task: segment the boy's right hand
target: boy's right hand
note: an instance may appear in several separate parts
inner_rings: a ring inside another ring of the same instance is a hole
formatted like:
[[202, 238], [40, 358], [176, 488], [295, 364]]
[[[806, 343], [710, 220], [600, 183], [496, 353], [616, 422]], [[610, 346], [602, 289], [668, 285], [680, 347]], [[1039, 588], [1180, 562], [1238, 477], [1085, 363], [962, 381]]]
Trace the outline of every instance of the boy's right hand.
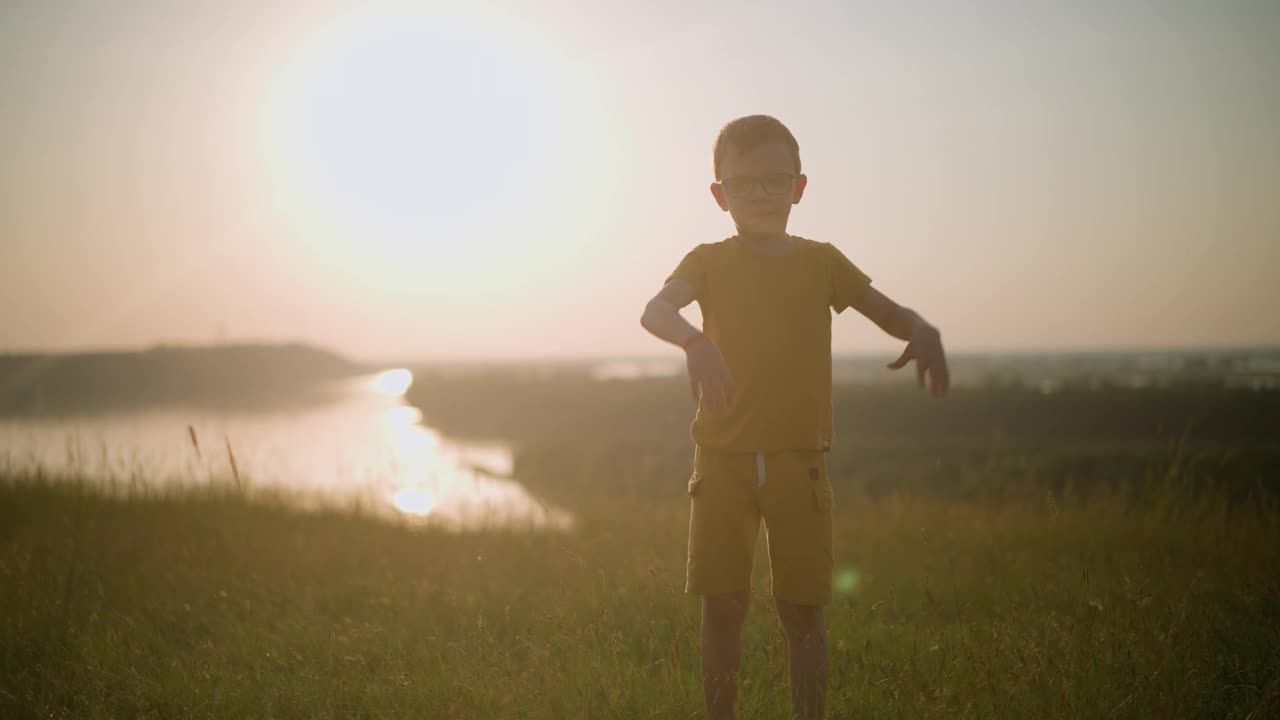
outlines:
[[701, 396], [703, 406], [709, 413], [718, 414], [726, 412], [732, 403], [735, 391], [734, 383], [728, 368], [718, 348], [705, 335], [689, 344], [686, 353], [686, 360], [691, 392], [695, 401]]

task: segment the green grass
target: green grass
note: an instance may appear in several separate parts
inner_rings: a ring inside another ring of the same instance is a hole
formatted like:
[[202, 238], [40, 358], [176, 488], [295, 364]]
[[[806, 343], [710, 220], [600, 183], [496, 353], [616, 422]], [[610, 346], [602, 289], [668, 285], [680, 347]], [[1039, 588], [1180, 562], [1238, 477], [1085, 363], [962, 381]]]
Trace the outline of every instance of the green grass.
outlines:
[[[700, 718], [697, 600], [682, 593], [688, 506], [679, 492], [648, 498], [592, 493], [577, 503], [578, 525], [571, 533], [452, 533], [389, 525], [353, 512], [300, 513], [275, 502], [249, 503], [233, 495], [194, 490], [119, 499], [69, 486], [9, 476], [0, 487], [0, 717], [556, 718]], [[887, 494], [877, 497], [837, 491], [836, 556], [844, 589], [828, 612], [831, 653], [829, 716], [867, 718], [1259, 718], [1280, 716], [1280, 521], [1276, 513], [1209, 497], [1144, 507], [1102, 495], [981, 504]], [[743, 717], [782, 718], [788, 713], [784, 642], [768, 599], [766, 562], [761, 548], [745, 643], [740, 710]]]

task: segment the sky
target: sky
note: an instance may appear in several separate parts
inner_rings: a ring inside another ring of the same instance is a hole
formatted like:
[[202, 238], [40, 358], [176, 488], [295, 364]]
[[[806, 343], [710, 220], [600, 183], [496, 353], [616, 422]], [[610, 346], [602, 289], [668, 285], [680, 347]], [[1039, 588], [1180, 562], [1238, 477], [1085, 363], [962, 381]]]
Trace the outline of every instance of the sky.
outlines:
[[[936, 324], [949, 351], [980, 352], [1279, 346], [1280, 169], [1280, 2], [953, 3], [606, 2], [292, 3], [13, 0], [0, 10], [0, 352], [139, 349], [161, 344], [278, 341], [313, 343], [361, 360], [677, 355], [638, 325], [643, 307], [688, 250], [734, 232], [710, 195], [712, 142], [721, 125], [740, 115], [764, 113], [779, 117], [796, 135], [810, 186], [791, 216], [790, 233], [836, 244], [885, 294]], [[833, 319], [833, 352], [891, 352], [902, 345], [851, 310]]]

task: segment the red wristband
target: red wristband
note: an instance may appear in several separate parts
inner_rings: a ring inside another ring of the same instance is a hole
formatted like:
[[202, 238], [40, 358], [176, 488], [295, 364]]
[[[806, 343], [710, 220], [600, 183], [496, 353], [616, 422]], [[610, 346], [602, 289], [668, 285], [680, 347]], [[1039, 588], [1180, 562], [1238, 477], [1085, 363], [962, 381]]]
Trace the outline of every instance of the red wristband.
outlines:
[[708, 337], [702, 331], [698, 331], [685, 340], [681, 345], [682, 349], [687, 350], [691, 344], [699, 339]]

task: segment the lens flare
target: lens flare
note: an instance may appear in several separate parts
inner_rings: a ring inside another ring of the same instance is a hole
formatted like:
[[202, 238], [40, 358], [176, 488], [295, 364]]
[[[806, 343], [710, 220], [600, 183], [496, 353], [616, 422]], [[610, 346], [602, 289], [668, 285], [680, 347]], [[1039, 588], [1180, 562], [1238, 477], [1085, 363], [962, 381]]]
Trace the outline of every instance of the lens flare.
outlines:
[[834, 582], [834, 588], [838, 593], [845, 594], [852, 594], [860, 584], [862, 579], [861, 574], [856, 568], [842, 568], [836, 575]]

